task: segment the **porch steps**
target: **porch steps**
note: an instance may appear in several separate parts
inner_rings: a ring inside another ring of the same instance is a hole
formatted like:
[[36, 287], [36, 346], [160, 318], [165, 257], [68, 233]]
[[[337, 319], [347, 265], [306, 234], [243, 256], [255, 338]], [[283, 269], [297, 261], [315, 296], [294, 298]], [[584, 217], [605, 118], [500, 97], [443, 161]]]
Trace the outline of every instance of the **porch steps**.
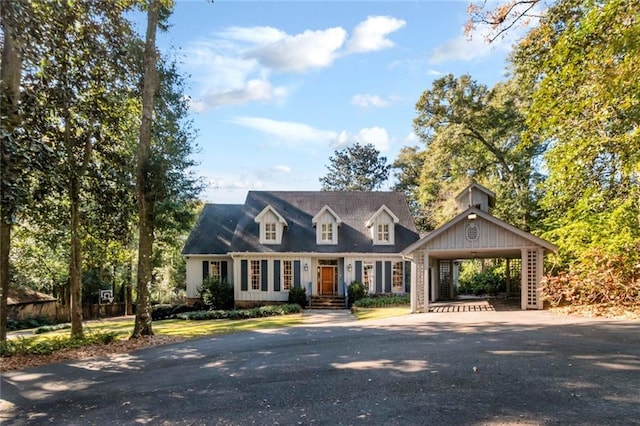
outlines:
[[344, 296], [312, 296], [309, 304], [308, 309], [347, 309], [346, 305], [346, 301]]

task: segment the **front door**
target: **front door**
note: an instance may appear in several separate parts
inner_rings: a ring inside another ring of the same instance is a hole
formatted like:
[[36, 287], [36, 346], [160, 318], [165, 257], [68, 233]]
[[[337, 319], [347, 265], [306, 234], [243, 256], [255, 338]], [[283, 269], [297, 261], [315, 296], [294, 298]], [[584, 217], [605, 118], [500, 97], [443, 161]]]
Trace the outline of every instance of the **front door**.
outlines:
[[336, 293], [337, 273], [337, 266], [320, 266], [319, 280], [320, 282], [320, 295], [333, 295]]

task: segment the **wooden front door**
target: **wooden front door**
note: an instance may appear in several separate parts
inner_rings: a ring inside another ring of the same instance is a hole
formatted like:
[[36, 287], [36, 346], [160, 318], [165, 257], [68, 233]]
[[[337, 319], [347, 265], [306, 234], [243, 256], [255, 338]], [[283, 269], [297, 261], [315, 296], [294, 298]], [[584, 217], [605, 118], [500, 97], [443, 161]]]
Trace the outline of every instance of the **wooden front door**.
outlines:
[[320, 272], [319, 276], [320, 280], [320, 295], [331, 295], [335, 294], [336, 290], [337, 272], [337, 267], [333, 266], [320, 266]]

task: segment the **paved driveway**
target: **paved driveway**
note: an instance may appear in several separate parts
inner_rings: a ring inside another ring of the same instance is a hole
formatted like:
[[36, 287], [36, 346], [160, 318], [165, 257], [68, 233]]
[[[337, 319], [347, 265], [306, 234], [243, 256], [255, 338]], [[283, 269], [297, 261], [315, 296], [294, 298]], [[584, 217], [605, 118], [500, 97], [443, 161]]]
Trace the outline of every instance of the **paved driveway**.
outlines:
[[130, 354], [33, 368], [3, 374], [1, 388], [3, 424], [216, 424], [224, 425], [367, 424], [398, 425], [425, 424], [545, 424], [640, 425], [640, 322], [584, 319], [534, 311], [417, 314], [376, 321], [351, 321], [349, 316], [334, 318], [335, 324], [318, 317], [300, 327], [228, 335], [143, 350]]

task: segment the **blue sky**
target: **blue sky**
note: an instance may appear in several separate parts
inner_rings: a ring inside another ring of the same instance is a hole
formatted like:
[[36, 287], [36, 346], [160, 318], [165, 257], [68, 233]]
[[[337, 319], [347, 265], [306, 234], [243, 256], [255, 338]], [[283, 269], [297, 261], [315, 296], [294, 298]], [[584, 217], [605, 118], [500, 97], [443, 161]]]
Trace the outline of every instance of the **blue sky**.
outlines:
[[[191, 98], [194, 125], [198, 132], [198, 172], [208, 184], [201, 199], [215, 203], [243, 203], [248, 190], [320, 190], [319, 178], [326, 174], [330, 155], [354, 143], [373, 143], [391, 164], [401, 147], [421, 144], [411, 131], [416, 101], [434, 80], [448, 73], [458, 76], [468, 72], [480, 83], [491, 85], [504, 78], [507, 55], [517, 31], [491, 45], [485, 44], [482, 33], [476, 33], [470, 41], [463, 33], [468, 3], [463, 1], [297, 1], [285, 1], [177, 0], [167, 33], [158, 34], [158, 46], [163, 52], [175, 51], [182, 62], [182, 71], [190, 76], [188, 94]], [[383, 189], [390, 189], [391, 181]]]

